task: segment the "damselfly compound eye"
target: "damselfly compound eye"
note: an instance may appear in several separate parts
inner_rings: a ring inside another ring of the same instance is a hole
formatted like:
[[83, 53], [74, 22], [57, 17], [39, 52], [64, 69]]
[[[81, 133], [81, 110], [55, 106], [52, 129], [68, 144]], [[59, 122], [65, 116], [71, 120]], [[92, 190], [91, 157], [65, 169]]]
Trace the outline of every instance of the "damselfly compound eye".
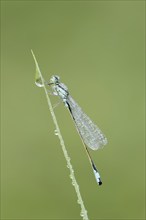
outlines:
[[53, 75], [50, 80], [50, 83], [55, 83], [53, 84], [59, 83], [59, 81], [60, 77], [56, 75]]

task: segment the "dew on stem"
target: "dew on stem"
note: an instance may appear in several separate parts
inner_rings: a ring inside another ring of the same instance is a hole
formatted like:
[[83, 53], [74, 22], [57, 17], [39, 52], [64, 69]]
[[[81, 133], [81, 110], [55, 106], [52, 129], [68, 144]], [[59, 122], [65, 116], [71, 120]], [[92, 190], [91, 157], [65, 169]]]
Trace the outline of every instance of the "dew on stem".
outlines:
[[33, 51], [31, 50], [35, 63], [36, 67], [35, 84], [39, 87], [43, 87], [46, 95], [47, 101], [52, 118], [55, 125], [55, 132], [54, 130], [55, 135], [57, 135], [60, 141], [60, 142], [64, 156], [66, 160], [67, 166], [68, 169], [69, 167], [71, 181], [76, 193], [78, 201], [77, 203], [80, 204], [81, 210], [82, 215], [80, 216], [84, 219], [82, 220], [89, 220], [86, 209], [85, 208], [83, 200], [79, 189], [79, 185], [78, 185], [75, 177], [73, 168], [70, 161], [70, 158], [66, 149], [63, 138], [61, 134], [59, 126], [54, 112], [53, 109], [49, 96], [48, 91], [46, 87], [45, 82], [43, 78]]

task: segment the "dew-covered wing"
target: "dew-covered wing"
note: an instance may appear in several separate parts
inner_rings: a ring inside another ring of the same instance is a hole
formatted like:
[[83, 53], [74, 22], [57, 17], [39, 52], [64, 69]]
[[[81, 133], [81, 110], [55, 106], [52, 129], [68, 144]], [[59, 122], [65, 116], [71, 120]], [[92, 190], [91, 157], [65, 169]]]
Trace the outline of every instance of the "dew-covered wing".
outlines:
[[102, 147], [107, 144], [107, 140], [103, 133], [101, 131], [91, 120], [82, 110], [80, 106], [75, 102], [73, 98], [69, 95], [67, 101], [69, 103], [71, 110], [72, 115], [74, 120], [75, 120], [76, 126], [85, 144], [90, 148], [94, 150], [96, 150]]

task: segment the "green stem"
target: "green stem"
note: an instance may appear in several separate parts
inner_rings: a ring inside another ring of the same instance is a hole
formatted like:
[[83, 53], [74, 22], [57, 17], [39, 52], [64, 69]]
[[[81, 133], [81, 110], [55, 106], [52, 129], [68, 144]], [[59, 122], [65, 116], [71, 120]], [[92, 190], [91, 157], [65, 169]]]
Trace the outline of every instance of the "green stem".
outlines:
[[68, 155], [64, 142], [63, 138], [60, 131], [59, 125], [58, 125], [56, 117], [54, 112], [53, 109], [47, 90], [44, 79], [43, 78], [40, 70], [36, 59], [34, 54], [32, 50], [31, 51], [35, 62], [36, 68], [36, 79], [37, 83], [36, 83], [38, 86], [38, 81], [42, 82], [41, 83], [40, 86], [43, 87], [46, 95], [47, 101], [51, 115], [52, 115], [53, 121], [55, 125], [58, 138], [59, 138], [63, 153], [66, 160], [67, 166], [69, 168], [70, 172], [70, 177], [72, 181], [72, 186], [73, 184], [77, 197], [77, 203], [80, 204], [81, 208], [81, 212], [80, 214], [83, 219], [84, 220], [89, 220], [87, 213], [87, 209], [86, 211], [84, 204], [80, 191], [79, 186], [77, 182], [75, 177], [74, 172], [72, 165], [70, 161], [70, 157]]

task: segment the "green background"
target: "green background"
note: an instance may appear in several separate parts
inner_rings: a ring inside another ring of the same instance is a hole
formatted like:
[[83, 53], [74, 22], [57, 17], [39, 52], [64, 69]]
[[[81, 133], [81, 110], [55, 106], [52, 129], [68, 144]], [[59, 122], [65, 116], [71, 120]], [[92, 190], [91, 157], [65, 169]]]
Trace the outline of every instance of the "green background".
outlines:
[[[1, 30], [2, 34], [1, 43], [2, 48], [1, 59], [2, 124], [1, 137], [1, 181], [2, 185], [1, 196], [1, 211], [2, 219], [80, 219], [80, 208], [72, 185], [58, 138], [54, 134], [54, 125], [47, 104], [45, 95], [43, 90], [35, 86], [34, 81], [35, 65], [30, 50], [33, 49], [44, 77], [48, 81], [52, 74], [58, 74], [63, 82], [67, 85], [72, 96], [82, 107], [82, 108], [102, 130], [108, 138], [108, 145], [102, 150], [90, 152], [101, 174], [103, 184], [100, 188], [96, 183], [89, 162], [68, 111], [62, 104], [54, 110], [71, 160], [84, 202], [90, 219], [144, 219], [144, 197], [145, 187], [144, 182], [145, 170], [144, 163], [145, 159], [144, 140], [144, 43], [145, 35], [144, 30], [145, 26], [144, 19], [144, 1], [36, 1], [1, 1], [1, 7]], [[51, 97], [53, 104], [58, 102], [58, 97]]]

